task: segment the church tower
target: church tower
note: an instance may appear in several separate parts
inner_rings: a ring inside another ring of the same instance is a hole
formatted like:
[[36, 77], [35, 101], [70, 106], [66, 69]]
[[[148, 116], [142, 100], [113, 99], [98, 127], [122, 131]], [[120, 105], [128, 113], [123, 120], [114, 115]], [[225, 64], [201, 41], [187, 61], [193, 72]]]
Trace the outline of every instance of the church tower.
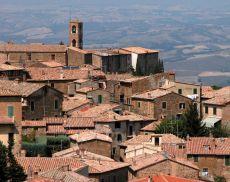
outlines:
[[75, 47], [81, 49], [83, 49], [83, 23], [79, 21], [75, 20], [71, 20], [69, 23], [69, 41], [70, 47]]

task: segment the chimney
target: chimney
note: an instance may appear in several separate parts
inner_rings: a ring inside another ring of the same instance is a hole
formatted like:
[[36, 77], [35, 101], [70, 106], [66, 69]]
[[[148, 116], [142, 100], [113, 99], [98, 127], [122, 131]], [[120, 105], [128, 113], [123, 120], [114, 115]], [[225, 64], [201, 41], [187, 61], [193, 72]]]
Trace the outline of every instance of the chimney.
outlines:
[[60, 79], [63, 79], [64, 78], [64, 74], [62, 69], [60, 75]]
[[69, 164], [67, 165], [62, 166], [63, 172], [67, 172], [70, 171], [70, 167]]
[[190, 139], [189, 133], [188, 135], [187, 133], [186, 140], [187, 141], [191, 140]]

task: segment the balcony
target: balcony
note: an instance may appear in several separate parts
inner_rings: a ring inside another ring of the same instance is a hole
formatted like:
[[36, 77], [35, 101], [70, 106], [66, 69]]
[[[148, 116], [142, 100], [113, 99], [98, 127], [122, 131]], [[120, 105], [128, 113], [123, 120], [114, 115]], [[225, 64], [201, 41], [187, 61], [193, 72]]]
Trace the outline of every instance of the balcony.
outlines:
[[14, 117], [11, 118], [7, 116], [0, 116], [0, 125], [13, 125], [14, 123]]

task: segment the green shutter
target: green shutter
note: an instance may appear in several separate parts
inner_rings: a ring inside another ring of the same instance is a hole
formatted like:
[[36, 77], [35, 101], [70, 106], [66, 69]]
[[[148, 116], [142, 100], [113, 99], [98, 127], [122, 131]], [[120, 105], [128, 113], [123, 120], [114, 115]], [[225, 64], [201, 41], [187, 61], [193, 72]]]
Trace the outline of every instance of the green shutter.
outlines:
[[225, 164], [226, 166], [230, 166], [230, 156], [225, 156]]
[[102, 95], [98, 95], [98, 103], [102, 103]]
[[14, 107], [12, 106], [8, 106], [8, 117], [12, 118], [14, 115]]

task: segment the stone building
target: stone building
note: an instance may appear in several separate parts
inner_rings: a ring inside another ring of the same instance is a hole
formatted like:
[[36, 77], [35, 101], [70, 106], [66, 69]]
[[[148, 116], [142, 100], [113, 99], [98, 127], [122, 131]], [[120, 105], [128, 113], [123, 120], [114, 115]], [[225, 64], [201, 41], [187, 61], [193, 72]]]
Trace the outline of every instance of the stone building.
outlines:
[[174, 92], [189, 98], [193, 100], [193, 104], [197, 105], [197, 109], [201, 117], [202, 115], [201, 110], [201, 85], [198, 84], [186, 83], [175, 81], [168, 81], [160, 88], [166, 89], [166, 90]]
[[63, 64], [66, 64], [66, 46], [62, 45], [54, 45], [36, 44], [38, 43], [30, 44], [20, 44], [8, 43], [6, 44], [0, 44], [0, 56], [4, 55], [6, 59], [5, 61], [6, 61], [12, 64], [18, 64], [24, 67], [25, 63], [31, 63], [38, 62], [38, 60], [48, 61], [52, 60]]
[[137, 114], [126, 111], [122, 112], [118, 114], [112, 111], [103, 112], [100, 116], [95, 119], [95, 128], [96, 130], [100, 130], [100, 128], [107, 127], [110, 129], [110, 133], [106, 133], [112, 138], [113, 141], [112, 146], [112, 158], [117, 159], [115, 160], [120, 160], [120, 144], [125, 141], [129, 138], [131, 138], [139, 133], [139, 130], [144, 126], [152, 122], [154, 120], [151, 118], [145, 117]]
[[105, 89], [109, 90], [112, 96], [112, 100], [121, 104], [127, 109], [131, 109], [131, 97], [135, 94], [141, 93], [144, 92], [161, 87], [165, 82], [169, 80], [171, 81], [175, 81], [175, 74], [173, 73], [161, 73], [157, 74], [143, 77], [135, 77], [127, 75], [122, 76], [116, 75], [107, 75], [108, 79], [107, 80], [107, 88]]
[[108, 157], [111, 157], [112, 141], [112, 140], [109, 136], [91, 131], [89, 130], [87, 130], [78, 134], [71, 135], [69, 136], [72, 142], [78, 146], [80, 150], [84, 150], [97, 154]]
[[200, 171], [200, 175], [207, 180], [209, 179], [214, 180], [212, 179], [216, 176], [225, 176], [227, 179], [227, 181], [230, 180], [229, 171], [230, 173], [230, 138], [222, 138], [194, 137], [190, 137], [187, 141], [186, 148], [186, 152], [188, 160], [192, 162], [199, 167]]
[[84, 50], [74, 47], [68, 47], [67, 53], [68, 55], [67, 65], [70, 66], [80, 66], [86, 64], [92, 64], [92, 54], [86, 50]]
[[98, 80], [102, 79], [103, 80], [105, 78], [104, 73], [99, 70], [94, 70], [86, 68], [78, 68], [66, 67], [64, 68], [29, 68], [27, 69], [29, 76], [30, 77], [26, 80], [29, 82], [36, 83], [42, 83], [50, 86], [64, 93], [64, 94], [73, 96], [75, 93], [75, 88], [73, 82], [80, 79], [85, 79]]
[[71, 20], [69, 23], [69, 41], [70, 47], [75, 47], [81, 49], [83, 49], [83, 23], [77, 20]]
[[39, 120], [43, 118], [44, 117], [48, 117], [61, 116], [62, 112], [62, 108], [63, 94], [57, 90], [46, 85], [24, 82], [2, 80], [1, 80], [0, 81], [0, 86], [4, 88], [8, 88], [16, 92], [18, 92], [22, 95], [22, 99], [21, 103], [22, 107], [22, 119], [25, 120]]
[[20, 154], [21, 146], [21, 131], [22, 111], [21, 98], [22, 98], [21, 94], [17, 92], [15, 92], [11, 90], [0, 87], [0, 140], [4, 145], [8, 146], [8, 143], [10, 140], [14, 140], [14, 154], [18, 155]]
[[126, 162], [130, 164], [129, 169], [129, 180], [151, 176], [160, 174], [169, 175], [185, 178], [196, 179], [198, 179], [199, 175], [199, 168], [191, 162], [184, 160], [170, 157], [165, 154], [157, 153], [158, 154], [143, 155], [135, 156], [134, 158], [130, 158], [125, 161]]
[[26, 73], [24, 69], [24, 68], [14, 66], [7, 64], [1, 64], [0, 62], [0, 80], [16, 80], [14, 79], [25, 80], [26, 78]]
[[131, 64], [132, 68], [137, 74], [142, 75], [146, 75], [153, 74], [157, 65], [159, 61], [159, 52], [158, 50], [154, 50], [141, 47], [128, 47], [126, 48], [122, 48], [122, 50], [127, 51], [131, 54]]
[[186, 97], [176, 93], [161, 89], [158, 89], [147, 92], [143, 93], [144, 94], [134, 95], [132, 98], [132, 110], [137, 113], [146, 116], [156, 118], [157, 120], [164, 119], [170, 119], [175, 118], [179, 119], [182, 116], [183, 112], [184, 114], [189, 107], [189, 106], [192, 102], [192, 100]]

